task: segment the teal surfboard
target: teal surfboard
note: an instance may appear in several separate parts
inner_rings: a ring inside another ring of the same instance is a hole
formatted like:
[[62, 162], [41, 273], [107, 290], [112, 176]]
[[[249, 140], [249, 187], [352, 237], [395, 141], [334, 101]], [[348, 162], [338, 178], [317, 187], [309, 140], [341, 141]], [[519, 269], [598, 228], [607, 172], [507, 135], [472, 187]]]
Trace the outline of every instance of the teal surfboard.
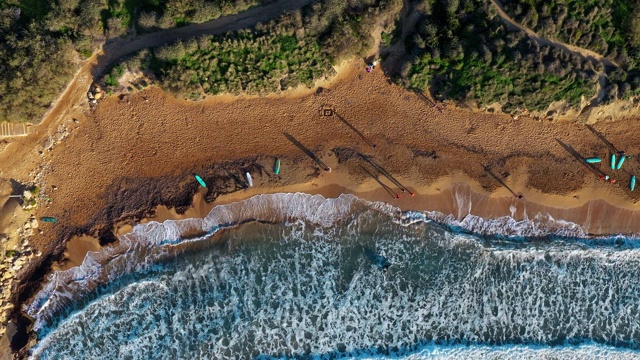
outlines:
[[41, 217], [40, 220], [44, 222], [55, 223], [57, 222], [57, 219], [53, 217]]
[[602, 160], [599, 158], [594, 157], [592, 158], [587, 158], [586, 161], [588, 163], [600, 163]]
[[279, 174], [280, 170], [281, 163], [280, 159], [276, 159], [274, 167], [274, 172], [277, 176]]
[[617, 165], [616, 164], [616, 169], [621, 169], [622, 166], [626, 158], [625, 154], [624, 156], [623, 154], [619, 159]]
[[613, 154], [611, 156], [611, 169], [615, 169], [616, 167], [616, 156], [617, 155]]
[[200, 176], [196, 174], [194, 174], [195, 179], [198, 181], [201, 186], [206, 188], [207, 186], [203, 179]]
[[630, 185], [630, 189], [632, 192], [635, 188], [636, 184], [636, 177], [635, 175], [631, 177]]

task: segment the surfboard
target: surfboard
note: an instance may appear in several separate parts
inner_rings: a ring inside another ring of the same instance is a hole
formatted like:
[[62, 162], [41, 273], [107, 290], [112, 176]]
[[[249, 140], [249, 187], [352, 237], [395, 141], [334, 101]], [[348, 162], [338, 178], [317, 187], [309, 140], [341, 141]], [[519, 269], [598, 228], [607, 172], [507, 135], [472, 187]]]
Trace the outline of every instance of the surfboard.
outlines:
[[57, 219], [53, 217], [41, 217], [40, 220], [44, 222], [55, 223], [57, 222]]
[[280, 171], [281, 163], [280, 159], [276, 159], [274, 167], [274, 172], [277, 176], [278, 175]]
[[635, 175], [631, 177], [630, 185], [630, 189], [632, 192], [635, 188], [636, 184], [636, 177]]
[[207, 186], [203, 179], [200, 176], [196, 174], [194, 174], [195, 179], [198, 181], [201, 186], [206, 188]]
[[616, 156], [617, 155], [613, 154], [611, 156], [611, 169], [615, 169], [616, 165]]
[[616, 164], [616, 169], [621, 169], [622, 166], [626, 158], [625, 154], [624, 156], [623, 154], [619, 159], [617, 165]]
[[592, 158], [587, 158], [586, 161], [588, 163], [600, 163], [602, 160], [599, 158], [595, 158], [596, 157]]
[[252, 177], [251, 176], [249, 172], [247, 172], [246, 175], [246, 177], [248, 184], [249, 187], [253, 187]]

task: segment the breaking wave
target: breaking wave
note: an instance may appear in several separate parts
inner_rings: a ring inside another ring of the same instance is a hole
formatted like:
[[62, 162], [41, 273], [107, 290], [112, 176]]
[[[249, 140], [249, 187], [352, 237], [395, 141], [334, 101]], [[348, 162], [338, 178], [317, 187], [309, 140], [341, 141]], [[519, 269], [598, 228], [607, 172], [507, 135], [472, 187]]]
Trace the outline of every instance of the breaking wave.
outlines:
[[[85, 358], [154, 357], [265, 357], [312, 356], [334, 358], [375, 356], [421, 358], [511, 357], [546, 358], [600, 354], [636, 358], [640, 342], [640, 324], [637, 318], [640, 302], [640, 250], [626, 237], [590, 238], [577, 225], [542, 216], [523, 222], [506, 217], [490, 221], [470, 215], [460, 220], [437, 212], [403, 212], [387, 204], [369, 202], [348, 194], [332, 199], [303, 194], [260, 195], [234, 204], [215, 207], [205, 218], [138, 225], [113, 246], [88, 254], [82, 266], [54, 273], [27, 310], [35, 319], [40, 341], [33, 351], [36, 358], [81, 357]], [[380, 259], [388, 260], [391, 266], [384, 272]]]

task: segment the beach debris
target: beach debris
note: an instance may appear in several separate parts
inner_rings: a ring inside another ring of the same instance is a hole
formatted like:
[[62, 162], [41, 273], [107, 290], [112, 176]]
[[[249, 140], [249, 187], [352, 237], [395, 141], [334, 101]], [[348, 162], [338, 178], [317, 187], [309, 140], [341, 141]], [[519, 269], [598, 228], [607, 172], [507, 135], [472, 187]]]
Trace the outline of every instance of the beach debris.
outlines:
[[586, 161], [588, 163], [599, 163], [603, 160], [601, 158], [593, 157], [591, 158], [587, 158]]
[[207, 186], [203, 179], [198, 175], [197, 174], [193, 174], [195, 178], [199, 183], [202, 187], [206, 188]]
[[320, 109], [320, 115], [324, 117], [331, 117], [334, 115], [335, 111], [334, 107], [331, 105], [322, 105]]
[[611, 156], [611, 163], [610, 165], [612, 170], [615, 170], [616, 166], [616, 156], [617, 155], [613, 154]]
[[90, 105], [95, 105], [97, 104], [97, 100], [101, 99], [103, 96], [103, 94], [99, 86], [93, 84], [87, 93], [87, 97], [90, 101]]
[[44, 222], [52, 223], [56, 223], [57, 222], [57, 218], [53, 217], [41, 217], [40, 220]]
[[247, 182], [249, 187], [253, 187], [253, 184], [251, 174], [248, 172], [246, 172], [246, 176]]
[[635, 175], [631, 177], [630, 184], [630, 190], [633, 191], [634, 191], [636, 184], [636, 177]]
[[621, 155], [617, 163], [616, 168], [617, 170], [621, 169], [622, 166], [626, 158], [626, 156], [625, 155]]
[[281, 164], [280, 158], [279, 160], [277, 157], [274, 166], [274, 173], [277, 175], [279, 175]]

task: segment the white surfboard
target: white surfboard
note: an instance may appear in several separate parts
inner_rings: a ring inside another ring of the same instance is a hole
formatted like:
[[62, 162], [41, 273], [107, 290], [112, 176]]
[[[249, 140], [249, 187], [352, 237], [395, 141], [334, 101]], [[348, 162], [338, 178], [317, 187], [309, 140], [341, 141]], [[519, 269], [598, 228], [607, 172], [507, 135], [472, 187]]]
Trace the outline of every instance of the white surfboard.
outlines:
[[249, 187], [253, 187], [252, 177], [251, 176], [249, 172], [247, 172], [246, 175], [246, 177], [248, 184]]

